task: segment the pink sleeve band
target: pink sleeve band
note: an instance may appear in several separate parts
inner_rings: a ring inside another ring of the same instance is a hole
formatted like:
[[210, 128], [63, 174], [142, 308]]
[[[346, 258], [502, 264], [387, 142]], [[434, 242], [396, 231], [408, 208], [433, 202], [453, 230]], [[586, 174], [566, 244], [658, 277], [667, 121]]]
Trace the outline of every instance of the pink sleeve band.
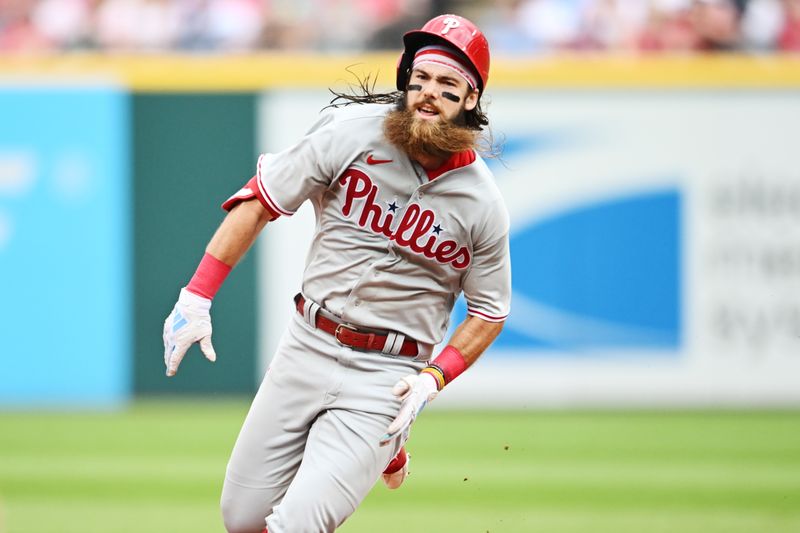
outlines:
[[205, 253], [194, 275], [187, 286], [186, 289], [195, 294], [212, 300], [225, 279], [232, 269], [232, 267], [214, 257], [210, 253]]
[[277, 212], [264, 197], [258, 184], [258, 180], [257, 176], [253, 176], [239, 191], [229, 198], [222, 204], [222, 208], [226, 211], [231, 211], [235, 206], [244, 201], [254, 198], [258, 199], [264, 208], [271, 214], [272, 220], [274, 220], [281, 216], [281, 213]]
[[442, 351], [430, 364], [432, 367], [440, 369], [444, 377], [444, 383], [445, 385], [451, 382], [467, 369], [468, 365], [466, 360], [459, 350], [448, 344]]

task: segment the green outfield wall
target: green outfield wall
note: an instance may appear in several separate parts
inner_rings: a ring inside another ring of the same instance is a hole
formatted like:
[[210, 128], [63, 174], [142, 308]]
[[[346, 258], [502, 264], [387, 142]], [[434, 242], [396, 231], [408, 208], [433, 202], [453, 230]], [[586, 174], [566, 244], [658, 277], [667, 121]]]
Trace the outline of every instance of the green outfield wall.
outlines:
[[191, 349], [176, 376], [168, 380], [164, 375], [162, 325], [178, 294], [179, 289], [187, 283], [202, 255], [206, 244], [225, 215], [219, 205], [252, 175], [255, 161], [255, 96], [249, 93], [203, 94], [169, 93], [135, 94], [132, 101], [134, 252], [134, 389], [136, 393], [223, 393], [248, 392], [254, 389], [256, 323], [255, 302], [255, 254], [249, 254], [235, 269], [215, 299], [212, 311], [214, 322], [213, 342], [220, 357], [214, 365], [205, 360], [196, 346]]

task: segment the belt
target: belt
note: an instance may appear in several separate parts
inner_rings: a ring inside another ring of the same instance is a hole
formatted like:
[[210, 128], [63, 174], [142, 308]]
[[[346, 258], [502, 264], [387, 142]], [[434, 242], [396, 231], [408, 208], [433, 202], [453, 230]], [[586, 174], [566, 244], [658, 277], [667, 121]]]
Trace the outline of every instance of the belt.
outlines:
[[309, 302], [299, 293], [295, 298], [296, 309], [301, 316], [314, 327], [333, 336], [339, 344], [359, 350], [382, 352], [391, 355], [416, 357], [419, 352], [417, 341], [406, 338], [403, 334], [387, 331], [370, 330], [339, 321], [325, 316], [318, 311], [322, 308], [315, 304], [311, 309], [312, 316], [308, 317], [306, 307]]

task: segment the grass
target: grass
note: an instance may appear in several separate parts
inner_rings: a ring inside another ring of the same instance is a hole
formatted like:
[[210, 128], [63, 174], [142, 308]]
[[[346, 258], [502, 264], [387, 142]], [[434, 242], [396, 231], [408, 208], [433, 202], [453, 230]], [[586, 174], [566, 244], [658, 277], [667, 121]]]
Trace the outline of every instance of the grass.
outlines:
[[[413, 474], [399, 491], [390, 492], [378, 484], [354, 516], [339, 530], [348, 533], [371, 532], [616, 532], [800, 532], [800, 412], [457, 412], [430, 410], [420, 418], [412, 434]], [[223, 532], [217, 503], [227, 457], [247, 408], [246, 402], [229, 401], [138, 402], [122, 413], [64, 414], [0, 413], [0, 533]]]

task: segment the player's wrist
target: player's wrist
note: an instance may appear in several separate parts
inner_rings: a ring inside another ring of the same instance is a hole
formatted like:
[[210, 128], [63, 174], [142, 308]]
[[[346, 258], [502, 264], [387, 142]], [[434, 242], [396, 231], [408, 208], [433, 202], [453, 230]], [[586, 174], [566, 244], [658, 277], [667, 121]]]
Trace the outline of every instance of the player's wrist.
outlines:
[[444, 387], [446, 383], [443, 370], [439, 366], [429, 362], [429, 365], [422, 369], [421, 374], [422, 377], [429, 377], [434, 380], [437, 391], [441, 391]]
[[441, 391], [444, 387], [455, 379], [467, 369], [468, 365], [466, 360], [459, 350], [452, 346], [448, 345], [443, 349], [441, 353], [428, 364], [420, 373], [432, 377], [436, 383], [437, 390]]
[[212, 300], [228, 275], [233, 268], [207, 252], [206, 251], [195, 273], [186, 288], [186, 290], [194, 294], [207, 299]]
[[439, 385], [440, 381], [433, 372], [432, 373], [430, 367], [426, 367], [420, 374], [420, 378], [423, 385], [423, 389], [427, 391], [426, 396], [431, 393], [436, 393], [441, 389]]
[[178, 299], [178, 303], [186, 307], [200, 311], [208, 311], [211, 307], [211, 299], [204, 297], [193, 292], [187, 287], [182, 288]]

